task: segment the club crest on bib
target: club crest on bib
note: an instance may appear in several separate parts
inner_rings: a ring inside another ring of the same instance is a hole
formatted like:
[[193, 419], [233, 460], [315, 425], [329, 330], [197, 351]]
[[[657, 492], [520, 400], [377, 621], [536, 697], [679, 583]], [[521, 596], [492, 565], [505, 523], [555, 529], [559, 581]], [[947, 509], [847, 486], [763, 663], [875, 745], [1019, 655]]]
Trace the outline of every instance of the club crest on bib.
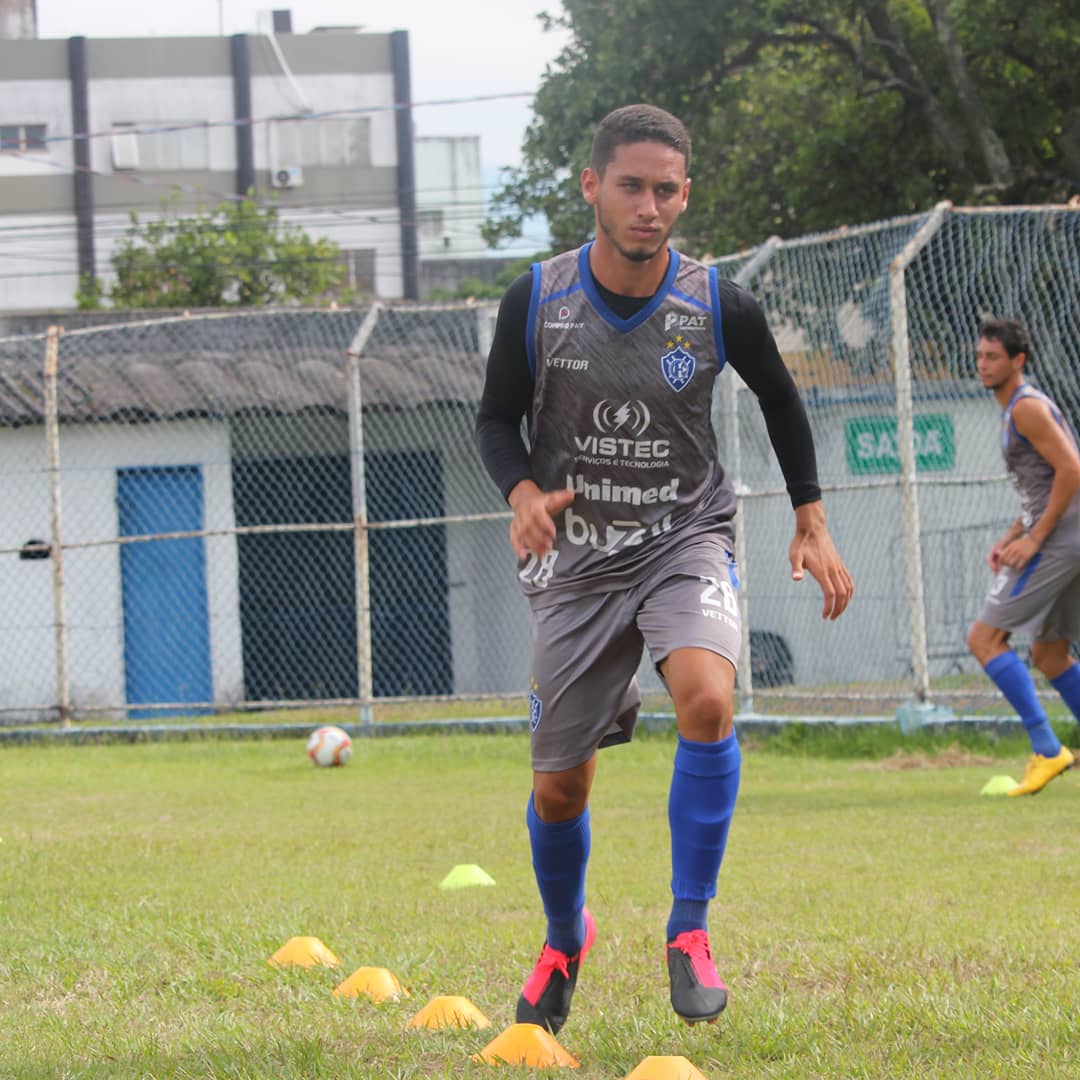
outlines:
[[668, 342], [672, 347], [660, 357], [661, 367], [666, 380], [673, 390], [680, 392], [691, 380], [696, 369], [696, 358], [684, 346], [681, 334], [672, 342]]

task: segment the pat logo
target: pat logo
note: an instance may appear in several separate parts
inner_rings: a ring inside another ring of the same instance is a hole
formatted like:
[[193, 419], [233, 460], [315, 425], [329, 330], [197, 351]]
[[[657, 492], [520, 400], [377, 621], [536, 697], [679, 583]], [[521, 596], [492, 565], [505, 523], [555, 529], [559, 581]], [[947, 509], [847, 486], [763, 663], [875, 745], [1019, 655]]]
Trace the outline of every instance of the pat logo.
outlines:
[[706, 325], [707, 315], [693, 315], [679, 314], [675, 312], [670, 312], [665, 315], [665, 334], [673, 328], [681, 330], [704, 329]]
[[565, 320], [569, 318], [570, 314], [570, 310], [567, 306], [563, 306], [559, 308], [558, 316], [559, 320]]
[[661, 366], [664, 377], [673, 390], [679, 392], [691, 381], [696, 369], [696, 359], [685, 347], [685, 342], [682, 335], [677, 335], [675, 339], [668, 342], [669, 351], [660, 357]]
[[529, 717], [530, 731], [535, 732], [541, 721], [543, 706], [542, 700], [537, 693], [539, 686], [535, 679], [532, 679], [529, 697]]

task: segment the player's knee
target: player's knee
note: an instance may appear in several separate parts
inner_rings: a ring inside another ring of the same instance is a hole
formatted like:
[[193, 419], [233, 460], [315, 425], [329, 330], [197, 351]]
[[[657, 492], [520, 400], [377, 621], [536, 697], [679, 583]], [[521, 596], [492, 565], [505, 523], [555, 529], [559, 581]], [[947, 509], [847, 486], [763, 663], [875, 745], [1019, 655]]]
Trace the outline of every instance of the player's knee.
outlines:
[[1005, 636], [999, 631], [977, 621], [971, 628], [967, 637], [967, 646], [971, 654], [984, 666], [1001, 651], [1001, 647], [1005, 640]]
[[724, 738], [732, 733], [734, 704], [732, 695], [724, 690], [709, 686], [703, 686], [682, 700], [677, 716], [679, 732], [684, 737], [695, 741], [710, 742]]
[[537, 774], [534, 778], [534, 804], [537, 814], [543, 822], [550, 824], [569, 820], [582, 814], [587, 804], [589, 791], [587, 779], [579, 774], [577, 770], [570, 770], [566, 772]]

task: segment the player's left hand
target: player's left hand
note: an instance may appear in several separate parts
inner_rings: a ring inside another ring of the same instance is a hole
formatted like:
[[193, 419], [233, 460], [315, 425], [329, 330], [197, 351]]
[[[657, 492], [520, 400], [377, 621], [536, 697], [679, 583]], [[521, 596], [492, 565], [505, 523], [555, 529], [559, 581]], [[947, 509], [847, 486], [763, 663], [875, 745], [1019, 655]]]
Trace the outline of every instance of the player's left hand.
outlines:
[[836, 549], [825, 523], [824, 511], [820, 502], [802, 505], [796, 509], [796, 533], [788, 550], [793, 580], [801, 582], [807, 570], [818, 583], [823, 593], [822, 617], [833, 620], [839, 617], [846, 608], [854, 592], [854, 587], [851, 575]]
[[1023, 569], [1039, 550], [1039, 544], [1027, 534], [1012, 541], [1004, 546], [999, 553], [999, 560], [1001, 565], [1011, 567], [1018, 570]]

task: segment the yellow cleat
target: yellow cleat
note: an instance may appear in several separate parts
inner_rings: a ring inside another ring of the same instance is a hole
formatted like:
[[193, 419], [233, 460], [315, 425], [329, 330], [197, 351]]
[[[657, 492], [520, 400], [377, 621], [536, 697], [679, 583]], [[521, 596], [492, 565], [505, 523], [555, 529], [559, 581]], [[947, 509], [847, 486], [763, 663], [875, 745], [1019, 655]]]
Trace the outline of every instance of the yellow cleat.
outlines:
[[1063, 746], [1055, 757], [1046, 757], [1036, 753], [1032, 754], [1025, 769], [1024, 779], [1007, 793], [1010, 796], [1032, 795], [1038, 793], [1053, 779], [1074, 765], [1075, 757], [1067, 747]]

